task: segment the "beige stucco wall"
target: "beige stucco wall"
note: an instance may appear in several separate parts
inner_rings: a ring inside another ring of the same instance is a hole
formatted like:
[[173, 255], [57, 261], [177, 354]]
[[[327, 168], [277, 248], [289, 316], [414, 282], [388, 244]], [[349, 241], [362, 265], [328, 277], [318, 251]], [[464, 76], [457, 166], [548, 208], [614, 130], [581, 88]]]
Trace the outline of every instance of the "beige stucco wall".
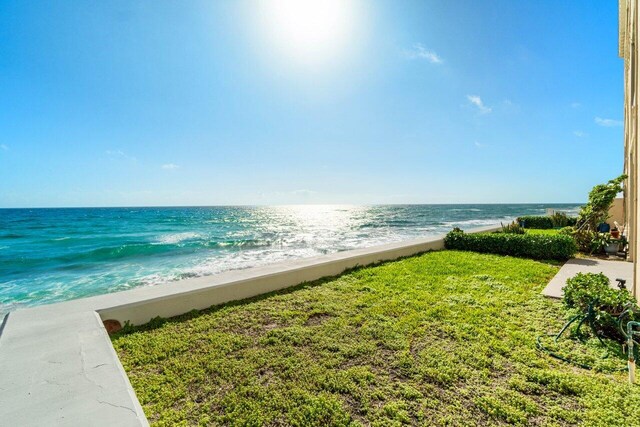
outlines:
[[630, 243], [628, 260], [634, 261], [634, 278], [635, 286], [634, 293], [636, 297], [640, 296], [639, 284], [637, 279], [638, 273], [637, 255], [640, 251], [640, 243], [637, 239], [639, 202], [638, 191], [638, 119], [637, 109], [638, 89], [638, 80], [640, 76], [638, 65], [638, 47], [637, 43], [638, 31], [638, 0], [619, 0], [619, 54], [624, 60], [624, 172], [629, 176], [625, 184], [624, 199], [624, 207], [626, 223], [626, 229], [625, 233]]
[[613, 227], [615, 222], [621, 225], [625, 224], [624, 198], [615, 198], [614, 202], [609, 211], [609, 217], [607, 223]]

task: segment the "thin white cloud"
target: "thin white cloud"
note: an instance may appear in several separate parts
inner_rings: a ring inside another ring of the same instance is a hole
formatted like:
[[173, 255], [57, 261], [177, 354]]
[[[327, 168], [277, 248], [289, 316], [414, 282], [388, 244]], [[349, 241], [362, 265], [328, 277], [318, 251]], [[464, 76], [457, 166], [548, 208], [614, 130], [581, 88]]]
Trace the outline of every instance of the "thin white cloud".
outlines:
[[588, 136], [588, 134], [582, 131], [576, 130], [577, 131], [573, 131], [573, 133], [576, 137], [581, 138]]
[[135, 157], [131, 156], [120, 150], [106, 150], [105, 153], [108, 156], [113, 159], [122, 159], [136, 162], [137, 160]]
[[595, 117], [594, 121], [597, 125], [605, 127], [613, 127], [620, 126], [623, 124], [621, 120], [608, 119], [599, 117]]
[[168, 170], [174, 170], [179, 168], [180, 166], [176, 164], [172, 163], [167, 163], [169, 164], [164, 164], [160, 167], [163, 169]]
[[573, 102], [570, 104], [571, 108], [572, 108], [576, 109], [581, 107], [583, 105], [579, 102]]
[[480, 143], [476, 141], [475, 140], [474, 145], [478, 148], [484, 148], [488, 145], [481, 143]]
[[480, 97], [476, 95], [467, 95], [467, 97], [468, 101], [479, 109], [479, 113], [482, 114], [487, 114], [491, 112], [492, 108], [485, 105]]
[[5, 151], [9, 151], [9, 147], [8, 146], [4, 144], [0, 144], [0, 150]]
[[443, 59], [435, 52], [426, 48], [426, 47], [419, 43], [417, 43], [410, 49], [405, 49], [403, 52], [404, 57], [411, 60], [422, 59], [426, 60], [431, 63], [436, 64], [443, 64]]

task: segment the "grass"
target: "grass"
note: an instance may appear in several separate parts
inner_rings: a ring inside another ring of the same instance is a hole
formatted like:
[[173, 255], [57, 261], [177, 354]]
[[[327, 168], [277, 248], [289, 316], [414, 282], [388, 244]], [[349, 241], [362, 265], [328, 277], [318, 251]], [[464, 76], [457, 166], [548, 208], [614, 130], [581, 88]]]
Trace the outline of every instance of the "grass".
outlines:
[[149, 420], [154, 425], [312, 426], [503, 425], [563, 426], [567, 425], [616, 426], [640, 424], [639, 387], [627, 385], [624, 373], [609, 374], [580, 369], [554, 359], [536, 349], [536, 335], [559, 330], [565, 314], [560, 304], [540, 296], [541, 289], [558, 270], [557, 264], [468, 252], [440, 251], [351, 272], [282, 292], [153, 323], [113, 337], [114, 345]]

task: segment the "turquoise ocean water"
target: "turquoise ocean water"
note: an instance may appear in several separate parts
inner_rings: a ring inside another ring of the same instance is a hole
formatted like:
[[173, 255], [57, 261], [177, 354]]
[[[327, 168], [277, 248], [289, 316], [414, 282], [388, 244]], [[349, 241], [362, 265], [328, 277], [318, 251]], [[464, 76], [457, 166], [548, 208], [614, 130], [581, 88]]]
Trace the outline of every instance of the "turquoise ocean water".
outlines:
[[154, 286], [184, 278], [208, 275], [296, 258], [300, 258], [445, 233], [455, 226], [468, 228], [508, 221], [519, 215], [545, 213], [545, 207], [574, 213], [578, 210], [577, 204], [497, 204], [493, 205], [423, 205], [235, 207], [125, 208], [29, 209], [0, 209], [0, 315], [20, 307], [44, 304], [128, 289], [139, 286]]

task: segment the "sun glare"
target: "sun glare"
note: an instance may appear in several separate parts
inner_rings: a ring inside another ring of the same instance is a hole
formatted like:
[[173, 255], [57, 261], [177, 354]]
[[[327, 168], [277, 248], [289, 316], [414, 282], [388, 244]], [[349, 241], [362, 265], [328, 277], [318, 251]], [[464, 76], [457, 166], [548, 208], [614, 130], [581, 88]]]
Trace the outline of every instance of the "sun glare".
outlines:
[[270, 0], [262, 3], [261, 16], [266, 26], [266, 32], [275, 49], [292, 56], [295, 60], [310, 63], [324, 62], [339, 55], [344, 49], [353, 29], [355, 18], [353, 2], [348, 0]]

